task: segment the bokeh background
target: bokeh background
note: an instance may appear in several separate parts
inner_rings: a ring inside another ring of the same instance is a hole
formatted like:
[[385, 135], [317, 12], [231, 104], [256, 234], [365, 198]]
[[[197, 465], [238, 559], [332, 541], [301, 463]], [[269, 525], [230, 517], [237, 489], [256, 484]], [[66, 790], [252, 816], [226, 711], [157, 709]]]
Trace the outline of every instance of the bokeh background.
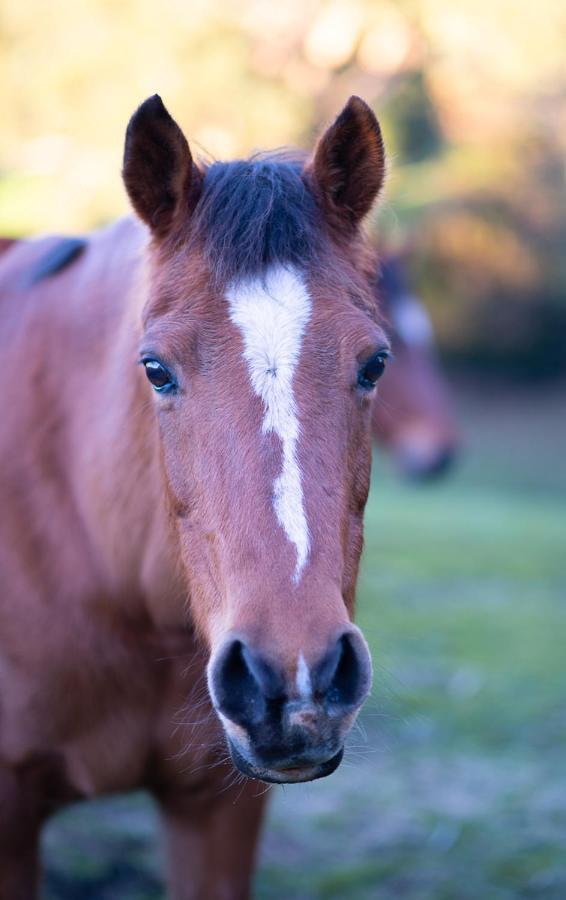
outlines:
[[[376, 663], [376, 689], [341, 770], [323, 783], [275, 790], [256, 883], [259, 898], [409, 898], [415, 900], [558, 898], [566, 897], [566, 216], [566, 6], [562, 0], [519, 3], [515, 0], [159, 0], [0, 0], [0, 234], [17, 236], [49, 231], [78, 232], [98, 226], [128, 211], [119, 176], [123, 135], [129, 115], [144, 97], [158, 91], [196, 148], [223, 158], [290, 143], [307, 147], [352, 92], [363, 96], [379, 114], [391, 160], [386, 196], [369, 224], [379, 245], [404, 251], [412, 282], [431, 312], [462, 435], [463, 454], [455, 472], [443, 482], [420, 489], [401, 483], [379, 450], [367, 520], [367, 539], [359, 595], [360, 622], [370, 640]], [[87, 804], [57, 817], [45, 834], [45, 900], [162, 898], [160, 855], [153, 808], [142, 795]]]

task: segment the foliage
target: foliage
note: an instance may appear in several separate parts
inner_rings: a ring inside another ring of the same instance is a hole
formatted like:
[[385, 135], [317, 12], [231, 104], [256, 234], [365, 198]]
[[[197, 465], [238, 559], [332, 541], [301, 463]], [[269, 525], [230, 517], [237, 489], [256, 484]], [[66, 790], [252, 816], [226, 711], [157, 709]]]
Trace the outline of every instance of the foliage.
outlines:
[[83, 0], [79, 3], [0, 0], [0, 82], [2, 86], [3, 127], [0, 136], [0, 232], [24, 234], [44, 229], [78, 230], [100, 224], [127, 210], [119, 179], [121, 145], [128, 116], [144, 97], [159, 91], [196, 145], [222, 158], [291, 142], [309, 145], [321, 125], [333, 116], [350, 93], [363, 94], [381, 115], [392, 162], [388, 194], [375, 223], [382, 241], [407, 247], [412, 254], [415, 279], [432, 307], [443, 348], [455, 357], [514, 366], [524, 372], [554, 372], [566, 364], [565, 160], [566, 72], [563, 61], [566, 9], [562, 0], [519, 5], [513, 0], [293, 0], [278, 5], [263, 0], [164, 0], [157, 9], [151, 0]]

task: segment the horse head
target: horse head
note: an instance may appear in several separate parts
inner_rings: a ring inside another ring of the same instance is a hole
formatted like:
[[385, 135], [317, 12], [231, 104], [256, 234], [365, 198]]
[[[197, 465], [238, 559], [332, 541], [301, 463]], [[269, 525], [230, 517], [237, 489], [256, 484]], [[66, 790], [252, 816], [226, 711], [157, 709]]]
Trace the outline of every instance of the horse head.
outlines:
[[140, 357], [159, 430], [164, 476], [179, 539], [193, 621], [209, 651], [208, 684], [212, 703], [223, 725], [235, 765], [244, 773], [269, 782], [306, 781], [332, 772], [340, 762], [345, 738], [371, 686], [371, 662], [366, 642], [353, 621], [355, 588], [362, 543], [362, 520], [370, 479], [372, 400], [389, 351], [372, 285], [373, 266], [361, 226], [384, 181], [384, 151], [378, 122], [367, 104], [353, 96], [308, 159], [282, 153], [257, 155], [246, 160], [205, 165], [194, 160], [184, 135], [157, 96], [146, 101], [132, 117], [127, 131], [123, 175], [133, 207], [151, 233]]

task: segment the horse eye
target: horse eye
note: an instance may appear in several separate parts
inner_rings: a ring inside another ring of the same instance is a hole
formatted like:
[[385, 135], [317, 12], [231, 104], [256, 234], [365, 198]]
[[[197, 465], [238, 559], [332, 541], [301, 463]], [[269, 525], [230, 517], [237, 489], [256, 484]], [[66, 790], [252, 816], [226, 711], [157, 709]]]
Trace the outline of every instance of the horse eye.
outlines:
[[385, 369], [387, 359], [389, 355], [387, 351], [380, 351], [368, 359], [359, 371], [358, 376], [358, 385], [365, 390], [372, 390], [383, 373]]
[[154, 389], [159, 392], [167, 392], [175, 388], [175, 383], [171, 374], [161, 363], [154, 359], [146, 358], [142, 360], [147, 377]]

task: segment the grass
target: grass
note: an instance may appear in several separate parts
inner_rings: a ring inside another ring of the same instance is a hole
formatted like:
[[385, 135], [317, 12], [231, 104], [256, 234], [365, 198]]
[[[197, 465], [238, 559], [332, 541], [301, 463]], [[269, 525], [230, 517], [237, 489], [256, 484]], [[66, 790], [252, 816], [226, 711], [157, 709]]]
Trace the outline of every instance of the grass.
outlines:
[[[560, 900], [566, 896], [566, 770], [563, 763], [566, 745], [566, 419], [560, 392], [490, 391], [460, 395], [468, 451], [457, 473], [443, 483], [422, 489], [401, 485], [379, 460], [368, 509], [366, 546], [359, 593], [359, 621], [371, 644], [376, 672], [374, 693], [339, 772], [322, 782], [275, 790], [255, 888], [259, 900], [300, 900], [333, 898], [393, 900], [510, 900], [515, 897]], [[47, 830], [44, 848], [49, 870], [45, 900], [118, 896], [127, 900], [162, 897], [152, 809], [142, 796], [101, 801], [63, 814]]]

